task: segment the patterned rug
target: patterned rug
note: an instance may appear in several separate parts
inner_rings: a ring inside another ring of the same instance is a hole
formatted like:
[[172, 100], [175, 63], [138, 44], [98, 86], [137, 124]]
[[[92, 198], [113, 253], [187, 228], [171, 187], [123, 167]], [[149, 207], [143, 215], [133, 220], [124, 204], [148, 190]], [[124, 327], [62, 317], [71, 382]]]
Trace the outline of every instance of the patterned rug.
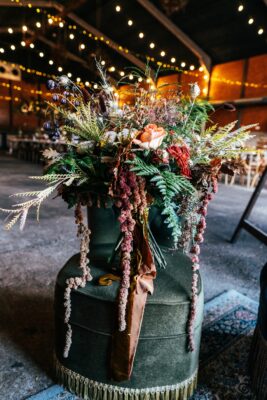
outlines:
[[[252, 400], [253, 396], [250, 390], [249, 378], [247, 374], [247, 361], [252, 335], [256, 322], [258, 304], [247, 297], [233, 290], [231, 290], [222, 294], [205, 304], [205, 311], [200, 359], [200, 372], [198, 389], [192, 399], [193, 400]], [[79, 399], [57, 385], [53, 386], [35, 395], [28, 398], [28, 400], [74, 400]]]

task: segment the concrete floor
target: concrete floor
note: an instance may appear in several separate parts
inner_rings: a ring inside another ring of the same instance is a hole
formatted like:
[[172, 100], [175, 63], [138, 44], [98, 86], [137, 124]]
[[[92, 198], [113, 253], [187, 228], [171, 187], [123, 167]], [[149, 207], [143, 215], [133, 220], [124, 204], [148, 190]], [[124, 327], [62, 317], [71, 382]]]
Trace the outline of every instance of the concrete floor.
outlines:
[[[72, 210], [67, 210], [65, 205], [59, 198], [45, 204], [41, 211], [41, 220], [39, 226], [34, 220], [34, 216], [31, 216], [23, 233], [16, 228], [9, 233], [0, 229], [0, 377], [0, 400], [22, 400], [52, 384], [51, 376], [53, 343], [53, 293], [55, 278], [58, 271], [67, 259], [79, 249]], [[267, 260], [267, 247], [243, 231], [236, 245], [231, 245], [228, 241], [252, 192], [240, 187], [226, 187], [222, 185], [216, 198], [209, 207], [208, 224], [205, 241], [202, 247], [201, 260], [204, 280], [206, 301], [222, 292], [233, 288], [257, 301], [259, 292], [259, 274], [261, 268]], [[7, 196], [13, 193], [38, 188], [43, 184], [25, 179], [29, 176], [41, 174], [41, 167], [9, 158], [0, 154], [0, 207], [9, 207], [12, 202]], [[263, 191], [250, 219], [267, 232], [267, 191]]]

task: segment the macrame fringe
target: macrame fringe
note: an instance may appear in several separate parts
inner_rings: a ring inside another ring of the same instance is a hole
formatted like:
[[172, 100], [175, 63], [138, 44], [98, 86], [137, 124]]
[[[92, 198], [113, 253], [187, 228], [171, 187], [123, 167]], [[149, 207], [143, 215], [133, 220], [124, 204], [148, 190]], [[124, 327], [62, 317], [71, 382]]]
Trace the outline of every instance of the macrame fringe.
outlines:
[[252, 381], [252, 387], [257, 395], [257, 399], [260, 400], [267, 399], [267, 342], [261, 334], [259, 326], [257, 324], [254, 334], [250, 354], [249, 366], [250, 368], [250, 373]]
[[188, 379], [175, 385], [140, 389], [125, 388], [113, 385], [101, 383], [91, 380], [65, 367], [56, 359], [55, 360], [56, 375], [60, 384], [74, 394], [85, 400], [187, 400], [192, 396], [197, 385], [197, 377], [198, 373], [197, 371]]

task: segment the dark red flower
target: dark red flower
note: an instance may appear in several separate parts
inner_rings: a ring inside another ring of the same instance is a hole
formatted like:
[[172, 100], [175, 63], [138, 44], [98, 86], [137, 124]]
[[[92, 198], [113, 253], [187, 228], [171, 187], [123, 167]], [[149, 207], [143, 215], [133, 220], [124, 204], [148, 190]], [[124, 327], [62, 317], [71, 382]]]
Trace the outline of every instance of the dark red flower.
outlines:
[[177, 164], [181, 170], [181, 174], [189, 178], [191, 178], [191, 172], [188, 164], [190, 157], [190, 153], [189, 149], [185, 144], [184, 146], [172, 145], [167, 150], [172, 157], [176, 159]]

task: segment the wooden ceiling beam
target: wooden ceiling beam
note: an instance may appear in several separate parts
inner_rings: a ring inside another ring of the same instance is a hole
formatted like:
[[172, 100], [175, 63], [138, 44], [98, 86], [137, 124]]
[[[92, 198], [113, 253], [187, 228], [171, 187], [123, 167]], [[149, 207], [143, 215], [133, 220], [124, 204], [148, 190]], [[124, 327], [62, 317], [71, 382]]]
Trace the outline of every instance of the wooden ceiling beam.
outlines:
[[[136, 66], [144, 71], [147, 65], [131, 53], [127, 53], [120, 49], [120, 46], [114, 41], [107, 36], [102, 32], [81, 18], [73, 12], [68, 12], [65, 14], [65, 7], [57, 2], [55, 1], [49, 1], [37, 0], [33, 2], [35, 7], [46, 8], [53, 8], [65, 15], [76, 24], [92, 33], [94, 36], [103, 37], [103, 41], [106, 45]], [[20, 3], [11, 2], [7, 0], [0, 0], [0, 7], [3, 6], [21, 7]], [[27, 5], [25, 2], [25, 8]]]
[[140, 5], [141, 5], [155, 18], [170, 32], [181, 42], [193, 53], [197, 56], [197, 57], [202, 65], [203, 63], [210, 73], [212, 62], [211, 57], [197, 44], [186, 34], [176, 25], [164, 14], [153, 4], [148, 0], [137, 0]]

